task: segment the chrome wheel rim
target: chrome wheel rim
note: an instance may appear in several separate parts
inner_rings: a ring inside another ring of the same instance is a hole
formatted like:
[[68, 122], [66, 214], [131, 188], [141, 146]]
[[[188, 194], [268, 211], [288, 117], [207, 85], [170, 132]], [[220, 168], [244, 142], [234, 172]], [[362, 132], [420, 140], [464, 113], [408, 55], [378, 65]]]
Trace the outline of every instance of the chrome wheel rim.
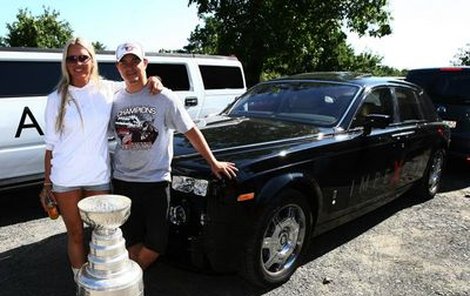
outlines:
[[301, 207], [295, 204], [289, 204], [276, 211], [269, 222], [262, 241], [260, 258], [262, 267], [265, 273], [272, 277], [278, 277], [289, 271], [298, 258], [303, 246], [306, 232], [306, 221], [305, 214]]
[[444, 160], [444, 156], [441, 150], [435, 154], [435, 155], [432, 163], [430, 169], [428, 183], [428, 187], [429, 193], [433, 195], [437, 193], [439, 183], [441, 178]]

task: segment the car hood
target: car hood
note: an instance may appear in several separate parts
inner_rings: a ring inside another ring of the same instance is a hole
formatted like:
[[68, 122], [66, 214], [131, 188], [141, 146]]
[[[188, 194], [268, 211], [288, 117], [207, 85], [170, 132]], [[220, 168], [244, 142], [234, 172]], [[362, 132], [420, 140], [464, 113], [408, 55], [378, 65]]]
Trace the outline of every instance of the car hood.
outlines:
[[[327, 129], [324, 129], [311, 125], [286, 121], [260, 118], [232, 117], [220, 116], [202, 124], [201, 131], [204, 135], [212, 151], [216, 154], [221, 154], [226, 155], [234, 153], [234, 154], [254, 150], [258, 151], [275, 146], [294, 145], [300, 141], [304, 142], [308, 139], [311, 140], [321, 134], [328, 133]], [[186, 138], [181, 134], [176, 134], [174, 141], [174, 155], [176, 159], [187, 156], [193, 156], [196, 152]]]

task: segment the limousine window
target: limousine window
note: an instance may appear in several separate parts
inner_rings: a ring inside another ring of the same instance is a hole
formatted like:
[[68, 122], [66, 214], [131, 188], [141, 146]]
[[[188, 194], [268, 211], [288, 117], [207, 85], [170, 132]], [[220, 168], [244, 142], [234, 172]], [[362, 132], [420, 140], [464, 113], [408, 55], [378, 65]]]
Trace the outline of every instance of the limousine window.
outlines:
[[147, 76], [159, 76], [162, 80], [164, 86], [175, 91], [187, 91], [191, 90], [191, 86], [188, 72], [187, 68], [185, 64], [166, 64], [162, 63], [160, 64], [156, 64], [152, 63], [147, 65]]
[[0, 97], [10, 97], [37, 96], [46, 95], [52, 91], [58, 83], [61, 71], [60, 64], [59, 62], [43, 62], [21, 61], [0, 61], [0, 67], [3, 73], [8, 73], [8, 79], [2, 79], [0, 83]]
[[[59, 81], [61, 73], [60, 62], [42, 62], [20, 61], [0, 61], [1, 70], [5, 73], [9, 73], [10, 79], [1, 81], [0, 97], [40, 96], [41, 95], [46, 95], [53, 91]], [[241, 69], [237, 67], [213, 66], [200, 66], [203, 82], [206, 89], [244, 88]], [[191, 86], [188, 71], [185, 64], [153, 64], [148, 64], [147, 71], [148, 76], [159, 76], [166, 87], [175, 91], [187, 91], [191, 90]], [[117, 81], [123, 81], [117, 69], [114, 62], [100, 62], [99, 67], [100, 75], [106, 79]], [[25, 79], [28, 79], [28, 83], [24, 83]]]
[[98, 64], [98, 65], [100, 76], [108, 80], [118, 81], [122, 81], [122, 79], [118, 71], [114, 62], [108, 62], [106, 63], [102, 62]]
[[[159, 76], [162, 80], [164, 86], [175, 91], [189, 91], [190, 89], [189, 75], [185, 64], [167, 64], [161, 63], [157, 64], [153, 63], [148, 65], [146, 70], [148, 76]], [[99, 63], [100, 75], [109, 80], [122, 81], [122, 79], [114, 63]]]
[[199, 67], [204, 85], [205, 89], [239, 89], [244, 87], [241, 70], [239, 67], [219, 66], [204, 65], [200, 65]]

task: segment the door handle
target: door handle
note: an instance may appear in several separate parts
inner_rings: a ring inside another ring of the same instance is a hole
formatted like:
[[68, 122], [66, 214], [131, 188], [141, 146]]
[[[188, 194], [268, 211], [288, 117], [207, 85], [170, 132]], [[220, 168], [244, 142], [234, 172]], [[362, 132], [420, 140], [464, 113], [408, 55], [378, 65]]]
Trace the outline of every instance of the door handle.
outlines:
[[185, 106], [188, 107], [197, 106], [198, 102], [198, 101], [197, 97], [186, 97], [185, 100]]

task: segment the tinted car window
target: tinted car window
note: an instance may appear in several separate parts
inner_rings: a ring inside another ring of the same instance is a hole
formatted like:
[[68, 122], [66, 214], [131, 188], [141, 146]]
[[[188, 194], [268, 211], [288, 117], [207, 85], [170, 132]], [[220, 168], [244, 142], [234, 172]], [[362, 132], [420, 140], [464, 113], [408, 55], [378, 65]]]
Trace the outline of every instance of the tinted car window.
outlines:
[[191, 87], [187, 68], [185, 64], [159, 64], [149, 63], [146, 71], [148, 76], [159, 76], [162, 80], [163, 85], [168, 88], [174, 91], [187, 91], [191, 89]]
[[102, 77], [108, 80], [118, 81], [122, 81], [122, 79], [116, 67], [116, 65], [113, 61], [112, 63], [108, 62], [109, 63], [99, 63], [99, 72]]
[[433, 121], [438, 121], [439, 119], [431, 100], [427, 94], [423, 91], [421, 91], [418, 95], [418, 101], [420, 104], [423, 115], [426, 120]]
[[416, 97], [414, 92], [408, 89], [396, 88], [395, 91], [396, 96], [398, 105], [400, 121], [411, 121], [424, 119], [420, 111], [419, 104]]
[[205, 89], [234, 89], [244, 88], [243, 79], [241, 68], [237, 67], [222, 66], [200, 65], [199, 68], [201, 73], [204, 86]]
[[[61, 74], [61, 69], [60, 62], [35, 62], [27, 61], [23, 62], [15, 61], [1, 61], [0, 66], [4, 73], [9, 73], [10, 76], [8, 80], [2, 80], [0, 90], [0, 97], [36, 96], [49, 94], [55, 87], [59, 81]], [[157, 76], [161, 77], [165, 86], [173, 90], [190, 90], [190, 85], [187, 70], [185, 64], [149, 64], [147, 68], [147, 72], [149, 76]], [[100, 75], [109, 80], [122, 81], [122, 78], [116, 68], [115, 63], [99, 63], [99, 67]], [[28, 77], [28, 83], [25, 83], [25, 77]]]
[[388, 88], [381, 88], [379, 89], [374, 89], [367, 95], [357, 113], [352, 124], [352, 127], [362, 126], [364, 122], [367, 115], [372, 114], [389, 115], [393, 120], [393, 102], [390, 89]]
[[56, 62], [6, 61], [0, 61], [0, 67], [4, 75], [8, 75], [8, 79], [0, 79], [0, 97], [40, 96], [49, 94], [55, 87], [59, 81], [61, 73], [61, 69], [60, 62]]
[[[162, 64], [149, 63], [146, 71], [148, 76], [159, 76], [165, 86], [166, 87], [175, 91], [186, 91], [190, 90], [190, 85], [188, 73], [187, 69], [185, 64]], [[110, 80], [123, 81], [114, 63], [99, 63], [100, 71], [100, 75]]]

